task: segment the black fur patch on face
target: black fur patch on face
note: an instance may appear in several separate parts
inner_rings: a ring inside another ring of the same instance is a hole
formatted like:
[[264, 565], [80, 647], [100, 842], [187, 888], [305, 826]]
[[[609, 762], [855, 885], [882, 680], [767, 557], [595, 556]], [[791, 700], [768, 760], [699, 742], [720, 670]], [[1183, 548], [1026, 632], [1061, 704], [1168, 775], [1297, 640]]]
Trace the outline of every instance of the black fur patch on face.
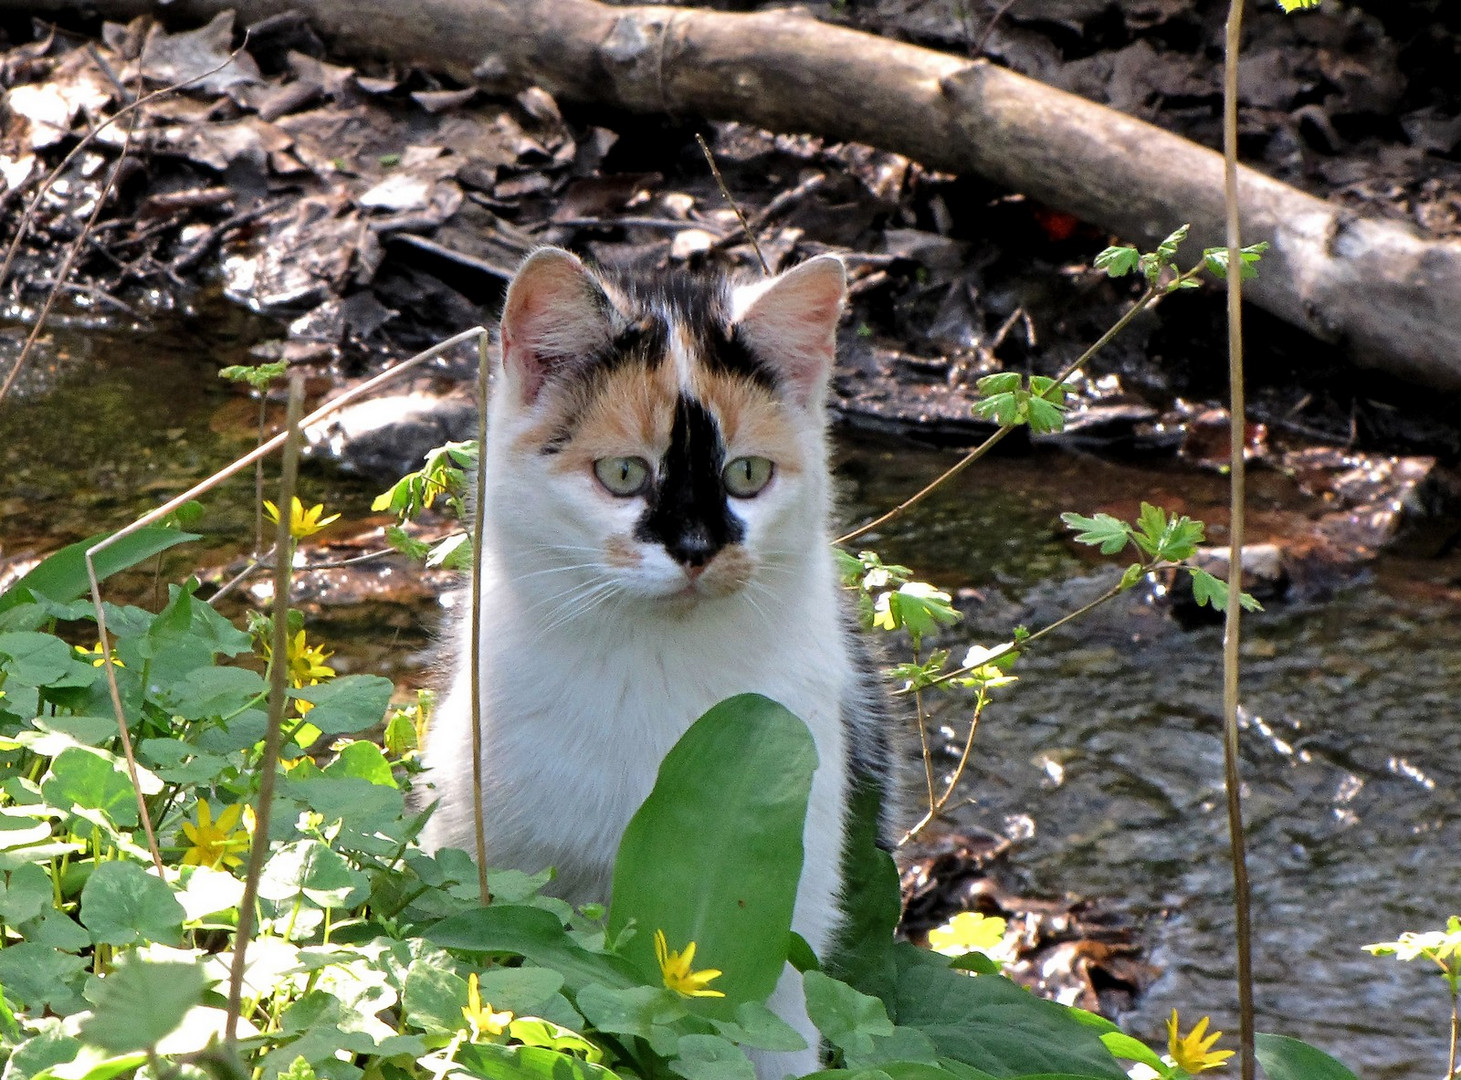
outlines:
[[691, 567], [705, 566], [724, 546], [744, 539], [744, 523], [731, 512], [722, 478], [724, 450], [716, 421], [700, 402], [682, 395], [678, 399], [669, 448], [660, 464], [659, 478], [648, 494], [648, 507], [636, 527], [635, 538], [645, 543], [660, 543], [674, 560]]

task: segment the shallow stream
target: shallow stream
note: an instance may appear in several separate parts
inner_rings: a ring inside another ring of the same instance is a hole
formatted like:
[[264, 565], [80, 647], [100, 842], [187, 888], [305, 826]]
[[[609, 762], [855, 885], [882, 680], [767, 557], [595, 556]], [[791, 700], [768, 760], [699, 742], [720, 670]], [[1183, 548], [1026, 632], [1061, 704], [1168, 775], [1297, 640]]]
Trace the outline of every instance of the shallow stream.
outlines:
[[[1420, 966], [1372, 958], [1359, 947], [1406, 931], [1438, 928], [1461, 907], [1461, 725], [1456, 722], [1461, 686], [1461, 569], [1452, 564], [1388, 562], [1325, 601], [1275, 604], [1245, 622], [1243, 773], [1255, 910], [1259, 1027], [1305, 1038], [1339, 1056], [1367, 1080], [1441, 1076], [1449, 1008], [1442, 980]], [[1137, 917], [1141, 941], [1163, 973], [1124, 1024], [1155, 1042], [1173, 1005], [1233, 1033], [1233, 936], [1220, 737], [1220, 628], [1183, 629], [1149, 590], [1136, 590], [1041, 643], [981, 722], [960, 823], [1020, 838], [1012, 858], [1032, 891], [1089, 896]], [[253, 407], [215, 379], [218, 365], [237, 362], [269, 328], [224, 309], [208, 309], [151, 332], [61, 333], [24, 393], [0, 408], [0, 558], [45, 551], [129, 520], [250, 447]], [[1125, 465], [1054, 451], [984, 463], [867, 545], [959, 594], [969, 620], [939, 645], [997, 644], [1019, 623], [1038, 628], [1097, 594], [1120, 572], [1076, 551], [1063, 536], [1059, 511], [1132, 513], [1142, 497], [1199, 518], [1226, 502], [1223, 478], [1162, 465]], [[377, 670], [408, 686], [421, 678], [436, 614], [428, 602], [327, 610], [319, 628], [341, 671]], [[846, 517], [856, 520], [899, 500], [953, 460], [945, 454], [849, 442], [842, 456]], [[208, 503], [203, 545], [163, 568], [164, 579], [246, 548], [253, 521], [253, 482], [241, 477]], [[309, 469], [302, 490], [365, 528], [377, 484]], [[957, 732], [967, 723], [968, 698], [952, 693], [933, 699], [931, 725]], [[1258, 473], [1252, 487], [1257, 510], [1300, 498], [1281, 476]]]

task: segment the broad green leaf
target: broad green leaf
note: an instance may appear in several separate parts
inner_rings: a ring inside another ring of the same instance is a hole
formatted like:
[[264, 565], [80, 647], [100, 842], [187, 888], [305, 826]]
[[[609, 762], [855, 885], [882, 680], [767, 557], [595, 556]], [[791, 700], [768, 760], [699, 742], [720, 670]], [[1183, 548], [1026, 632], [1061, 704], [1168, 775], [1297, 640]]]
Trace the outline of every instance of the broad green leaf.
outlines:
[[[1210, 604], [1216, 611], [1225, 612], [1228, 605], [1228, 587], [1226, 583], [1206, 571], [1193, 567], [1187, 567], [1192, 580], [1194, 600], [1201, 606]], [[1262, 605], [1249, 593], [1239, 593], [1239, 605], [1247, 612], [1263, 610]]]
[[81, 1041], [63, 1033], [58, 1026], [45, 1031], [16, 1047], [6, 1063], [5, 1076], [17, 1080], [41, 1075], [48, 1067], [73, 1061], [82, 1049]]
[[1113, 554], [1125, 547], [1132, 537], [1131, 525], [1108, 514], [1098, 512], [1093, 518], [1067, 512], [1060, 515], [1062, 521], [1076, 533], [1075, 540], [1079, 543], [1093, 546], [1098, 545], [1103, 554]]
[[349, 675], [332, 679], [314, 686], [292, 689], [289, 696], [311, 702], [315, 707], [309, 711], [309, 721], [328, 736], [356, 733], [381, 723], [395, 687], [389, 679], [370, 675]]
[[72, 1061], [55, 1065], [31, 1078], [31, 1080], [108, 1080], [133, 1071], [148, 1061], [148, 1055], [141, 1051], [120, 1055], [110, 1055], [102, 1049], [84, 1046]]
[[[574, 1053], [593, 1063], [601, 1061], [604, 1055], [602, 1049], [573, 1030], [561, 1025], [542, 1018], [518, 1018], [509, 1023], [508, 1032], [513, 1039], [527, 1046]], [[575, 1022], [579, 1027], [583, 1025], [579, 1017]]]
[[351, 778], [365, 780], [373, 785], [395, 788], [397, 784], [390, 765], [379, 747], [373, 743], [363, 740], [357, 740], [348, 744], [339, 751], [336, 759], [323, 769], [325, 777]]
[[456, 1061], [473, 1075], [491, 1080], [614, 1080], [615, 1074], [602, 1066], [590, 1063], [573, 1056], [545, 1048], [530, 1046], [510, 1047], [489, 1043], [467, 1043], [458, 1048]]
[[866, 1055], [873, 1051], [873, 1035], [891, 1036], [894, 1029], [882, 1000], [861, 993], [851, 987], [820, 972], [812, 971], [803, 975], [808, 1015], [825, 1038], [834, 1045], [852, 1054]]
[[884, 1063], [916, 1061], [935, 1066], [939, 1061], [938, 1053], [932, 1041], [925, 1033], [913, 1028], [895, 1026], [892, 1033], [886, 1036], [873, 1035], [871, 1050], [866, 1052], [847, 1052], [845, 1056], [847, 1068], [882, 1067]]
[[4, 884], [0, 891], [0, 921], [13, 925], [26, 922], [39, 915], [53, 904], [53, 893], [50, 876], [40, 865], [32, 864], [20, 867], [6, 875]]
[[1145, 1064], [1159, 1071], [1165, 1067], [1158, 1055], [1143, 1042], [1121, 1031], [1110, 1031], [1100, 1035], [1102, 1042], [1115, 1057]]
[[246, 668], [215, 666], [210, 664], [187, 672], [182, 683], [177, 687], [171, 708], [177, 715], [189, 720], [226, 717], [235, 714], [251, 702], [267, 694], [268, 685], [260, 674]]
[[189, 1009], [200, 1002], [206, 981], [203, 968], [196, 964], [147, 962], [136, 960], [116, 967], [97, 987], [92, 1015], [79, 1024], [79, 1034], [85, 1042], [113, 1053], [120, 1053], [152, 1047], [178, 1027]]
[[[404, 1012], [409, 1023], [433, 1034], [449, 1034], [461, 1030], [466, 1026], [462, 1008], [467, 1004], [467, 981], [434, 958], [423, 958], [412, 962], [407, 972], [402, 994]], [[483, 994], [484, 1003], [492, 1001]]]
[[318, 840], [306, 839], [284, 845], [271, 853], [259, 882], [259, 895], [269, 900], [290, 901], [301, 895], [315, 905], [325, 908], [345, 908], [358, 903], [369, 891], [368, 878], [350, 866], [343, 856]]
[[979, 378], [976, 383], [976, 387], [981, 397], [992, 397], [996, 395], [1013, 393], [1021, 389], [1023, 382], [1023, 378], [1019, 372], [1001, 372]]
[[1097, 1033], [1074, 1018], [1065, 1007], [1037, 998], [1004, 977], [992, 975], [971, 976], [949, 969], [938, 956], [904, 943], [897, 948], [899, 979], [895, 1012], [899, 1025], [918, 1028], [928, 1035], [941, 1055], [970, 1064], [1001, 1078], [1060, 1073], [1108, 1080], [1125, 1080], [1126, 1075], [1102, 1043]]
[[475, 953], [504, 953], [523, 957], [534, 964], [562, 973], [569, 988], [576, 989], [595, 982], [614, 987], [632, 986], [640, 981], [633, 967], [618, 957], [592, 952], [576, 944], [569, 936], [556, 916], [540, 908], [511, 904], [495, 904], [489, 907], [474, 909], [446, 919], [425, 931], [424, 939], [445, 948]]
[[[103, 812], [111, 822], [128, 828], [138, 824], [136, 795], [124, 763], [96, 748], [74, 746], [64, 750], [52, 761], [50, 771], [41, 784], [42, 793], [50, 805], [60, 808], [82, 808]], [[139, 768], [139, 778], [145, 795], [161, 791], [161, 783], [155, 776]]]
[[150, 874], [135, 862], [113, 861], [100, 864], [91, 874], [81, 892], [80, 922], [90, 931], [94, 942], [116, 945], [152, 942], [175, 945], [180, 937], [185, 912], [167, 884]]
[[722, 1037], [706, 1034], [692, 1034], [679, 1037], [676, 1058], [668, 1064], [672, 1070], [688, 1080], [756, 1080], [756, 1070], [743, 1051]]
[[786, 965], [790, 924], [803, 858], [802, 841], [807, 802], [818, 755], [806, 725], [782, 706], [760, 695], [746, 694], [723, 701], [695, 722], [661, 763], [655, 788], [627, 827], [617, 858], [607, 932], [612, 941], [632, 922], [639, 930], [623, 951], [653, 985], [663, 981], [655, 953], [654, 931], [664, 932], [669, 949], [679, 952], [695, 941], [697, 966], [724, 972], [713, 985], [725, 998], [695, 998], [695, 1010], [728, 1019], [741, 1001], [767, 999]]
[[[60, 603], [82, 596], [90, 587], [85, 561], [85, 552], [110, 534], [102, 533], [64, 548], [49, 556], [0, 595], [0, 613], [38, 595]], [[179, 544], [197, 539], [199, 535], [162, 527], [145, 527], [118, 540], [96, 555], [93, 561], [98, 579], [102, 580]]]
[[712, 1024], [718, 1033], [736, 1043], [758, 1049], [782, 1052], [792, 1052], [807, 1049], [807, 1043], [801, 1034], [761, 1003], [747, 1001], [737, 1007], [735, 1021], [711, 1020]]
[[1258, 1033], [1255, 1037], [1256, 1056], [1270, 1080], [1356, 1080], [1355, 1074], [1331, 1056], [1297, 1039], [1269, 1033]]
[[35, 687], [46, 686], [68, 675], [78, 662], [74, 659], [72, 649], [65, 642], [50, 634], [26, 631], [0, 634], [0, 669], [6, 674], [6, 680], [15, 679]]
[[579, 992], [576, 999], [577, 1008], [594, 1028], [610, 1034], [630, 1036], [645, 1039], [656, 1052], [666, 1056], [674, 1055], [679, 1032], [672, 1026], [687, 1015], [684, 1000], [667, 988], [656, 986], [639, 986], [613, 989], [598, 985], [588, 985]]
[[68, 1015], [84, 1005], [75, 989], [74, 983], [88, 967], [86, 960], [35, 942], [19, 942], [0, 949], [0, 982], [10, 1000], [24, 1005], [38, 1015], [49, 1005], [59, 1015]]

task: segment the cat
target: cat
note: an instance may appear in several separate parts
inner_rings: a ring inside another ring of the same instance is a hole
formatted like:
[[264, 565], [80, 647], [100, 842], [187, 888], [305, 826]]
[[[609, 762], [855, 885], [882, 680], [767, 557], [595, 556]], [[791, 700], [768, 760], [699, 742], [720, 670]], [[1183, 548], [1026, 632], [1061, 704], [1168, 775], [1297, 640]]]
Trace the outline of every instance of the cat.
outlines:
[[[847, 281], [840, 259], [820, 255], [777, 276], [749, 282], [691, 274], [617, 274], [592, 270], [566, 250], [545, 247], [528, 256], [506, 293], [484, 458], [486, 506], [483, 546], [481, 673], [486, 852], [490, 866], [558, 872], [548, 890], [576, 904], [608, 899], [615, 853], [625, 826], [653, 785], [660, 760], [697, 717], [726, 697], [754, 691], [780, 702], [809, 725], [818, 753], [805, 830], [805, 862], [792, 925], [823, 959], [837, 936], [849, 797], [854, 785], [872, 784], [892, 814], [893, 733], [880, 683], [842, 597], [828, 531], [830, 501], [825, 401]], [[455, 671], [435, 712], [423, 758], [440, 803], [424, 834], [425, 845], [474, 851], [468, 629], [464, 615], [456, 627]], [[756, 1055], [762, 1080], [816, 1070], [820, 1037], [807, 1018], [800, 976], [788, 966], [769, 1004], [808, 1039], [806, 1052]]]

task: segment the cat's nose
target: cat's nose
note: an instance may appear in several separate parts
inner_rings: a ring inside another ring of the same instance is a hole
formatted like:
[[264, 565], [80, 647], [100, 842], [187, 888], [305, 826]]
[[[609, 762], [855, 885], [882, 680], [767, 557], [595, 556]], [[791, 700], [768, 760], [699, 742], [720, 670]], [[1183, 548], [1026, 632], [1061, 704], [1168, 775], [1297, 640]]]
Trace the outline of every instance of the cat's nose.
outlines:
[[697, 576], [714, 556], [718, 550], [717, 546], [702, 526], [684, 530], [672, 545], [667, 545], [668, 553], [689, 571], [692, 577]]

